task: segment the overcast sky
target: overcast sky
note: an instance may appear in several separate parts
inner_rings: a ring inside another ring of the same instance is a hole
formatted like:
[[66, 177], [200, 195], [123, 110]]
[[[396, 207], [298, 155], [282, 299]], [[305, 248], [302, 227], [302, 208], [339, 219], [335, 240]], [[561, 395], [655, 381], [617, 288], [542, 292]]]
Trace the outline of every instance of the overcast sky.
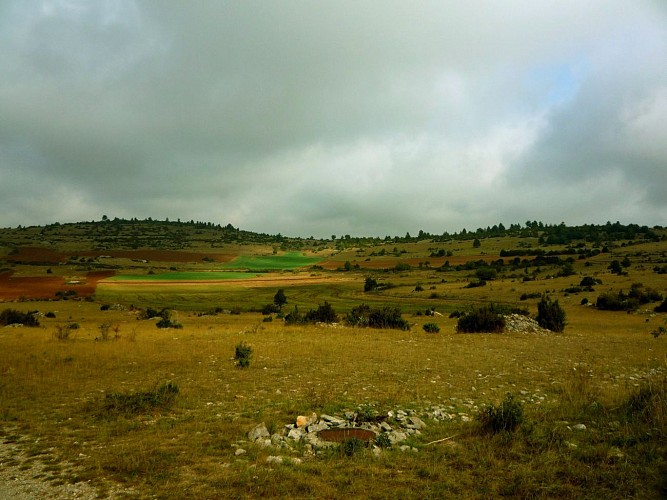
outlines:
[[364, 235], [379, 236], [451, 231], [534, 220], [567, 224], [616, 222], [667, 225], [667, 0], [439, 0], [267, 1], [0, 0], [0, 227], [121, 217], [210, 221], [256, 231], [297, 236]]

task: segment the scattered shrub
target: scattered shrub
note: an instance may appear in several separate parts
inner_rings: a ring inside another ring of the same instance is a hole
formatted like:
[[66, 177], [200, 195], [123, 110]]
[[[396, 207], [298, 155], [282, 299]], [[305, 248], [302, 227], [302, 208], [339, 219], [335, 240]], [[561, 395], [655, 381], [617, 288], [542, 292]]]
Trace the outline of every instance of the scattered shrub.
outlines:
[[378, 287], [378, 282], [374, 279], [370, 277], [365, 278], [364, 288], [364, 292], [370, 292], [375, 291]]
[[501, 333], [505, 327], [505, 320], [503, 316], [499, 311], [497, 306], [492, 304], [479, 308], [474, 308], [468, 313], [459, 317], [456, 328], [459, 333], [476, 333], [480, 332], [497, 333]]
[[427, 323], [423, 325], [423, 330], [428, 333], [438, 333], [440, 332], [440, 328], [437, 324], [433, 323]]
[[634, 311], [641, 305], [656, 301], [662, 301], [663, 297], [660, 293], [650, 288], [644, 288], [641, 283], [636, 283], [631, 286], [631, 290], [627, 294], [621, 290], [616, 295], [612, 292], [608, 292], [600, 295], [596, 302], [596, 307], [602, 310], [623, 311]]
[[262, 308], [261, 313], [264, 315], [268, 315], [280, 312], [280, 308], [277, 305], [273, 304], [267, 304]]
[[589, 303], [589, 299], [587, 298], [583, 298], [580, 303], [582, 305], [587, 305]]
[[415, 287], [414, 290], [415, 292], [419, 292], [424, 291], [424, 289], [422, 285], [418, 283]]
[[63, 341], [67, 341], [70, 337], [73, 329], [71, 324], [66, 324], [62, 325], [56, 325], [54, 331], [53, 335], [56, 340]]
[[654, 330], [650, 332], [654, 337], [654, 338], [658, 338], [662, 335], [663, 335], [667, 334], [667, 330], [665, 327], [659, 326]]
[[346, 323], [351, 326], [378, 328], [379, 329], [391, 329], [410, 330], [409, 324], [401, 315], [400, 308], [393, 306], [385, 306], [379, 309], [372, 308], [366, 304], [362, 304], [353, 308], [346, 316]]
[[481, 267], [475, 270], [475, 274], [480, 282], [492, 280], [497, 277], [497, 273], [496, 269], [489, 267]]
[[285, 294], [284, 289], [279, 289], [274, 296], [274, 304], [281, 310], [284, 305], [287, 304], [288, 300]]
[[478, 415], [478, 419], [484, 432], [494, 433], [503, 432], [513, 432], [523, 421], [523, 408], [521, 403], [514, 400], [513, 395], [508, 393], [503, 401], [497, 406], [491, 405], [483, 409]]
[[584, 287], [592, 287], [598, 284], [602, 284], [601, 280], [586, 276], [586, 277], [582, 278], [582, 279], [579, 286]]
[[56, 318], [56, 314], [54, 312], [50, 311], [45, 314], [45, 317], [50, 318]]
[[543, 296], [541, 300], [538, 304], [538, 314], [536, 319], [540, 327], [556, 332], [562, 332], [565, 327], [565, 323], [566, 315], [564, 310], [560, 307], [558, 300], [553, 301], [547, 296]]
[[145, 319], [143, 320], [151, 319], [157, 317], [161, 317], [163, 312], [166, 310], [164, 308], [160, 311], [159, 311], [151, 307], [149, 307], [139, 315], [139, 319]]
[[110, 309], [110, 304], [103, 304], [100, 306], [100, 310], [102, 311], [106, 311]]
[[182, 324], [171, 320], [171, 311], [167, 309], [163, 309], [160, 313], [161, 319], [156, 323], [156, 327], [161, 329], [168, 328], [182, 329]]
[[530, 299], [536, 298], [540, 298], [542, 294], [538, 292], [533, 292], [535, 293], [524, 293], [520, 296], [520, 300], [523, 301]]
[[479, 280], [481, 281], [472, 282], [468, 283], [465, 287], [466, 288], [474, 288], [486, 286], [487, 282], [483, 280]]
[[245, 368], [249, 367], [253, 351], [252, 347], [243, 341], [236, 345], [235, 350], [235, 357], [236, 363], [239, 368]]
[[657, 312], [667, 312], [667, 297], [662, 303], [654, 308], [654, 311]]
[[311, 322], [316, 323], [316, 322], [329, 324], [338, 322], [338, 317], [335, 311], [331, 305], [325, 300], [324, 304], [318, 306], [317, 310], [310, 310], [305, 316], [305, 322]]
[[103, 341], [105, 341], [109, 340], [109, 333], [111, 326], [111, 322], [104, 322], [98, 326], [99, 332], [100, 330], [100, 335], [99, 339]]
[[38, 311], [32, 311], [24, 313], [13, 309], [5, 309], [0, 314], [0, 326], [5, 326], [15, 324], [21, 324], [30, 327], [36, 327], [41, 326], [37, 317]]

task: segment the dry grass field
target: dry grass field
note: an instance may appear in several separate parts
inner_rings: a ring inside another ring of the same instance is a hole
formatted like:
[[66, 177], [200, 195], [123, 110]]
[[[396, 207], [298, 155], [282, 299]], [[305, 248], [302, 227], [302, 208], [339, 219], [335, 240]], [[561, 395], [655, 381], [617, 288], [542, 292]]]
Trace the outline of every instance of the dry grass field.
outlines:
[[[660, 498], [667, 493], [667, 335], [651, 335], [667, 325], [667, 314], [654, 312], [657, 301], [631, 311], [603, 311], [591, 306], [601, 292], [627, 290], [637, 283], [666, 295], [667, 281], [652, 269], [663, 261], [666, 242], [614, 249], [613, 260], [628, 256], [632, 263], [624, 276], [610, 273], [608, 253], [574, 262], [574, 275], [556, 278], [557, 265], [530, 269], [531, 280], [524, 281], [527, 270], [506, 268], [484, 287], [465, 288], [475, 277], [472, 270], [437, 271], [435, 265], [386, 272], [381, 269], [271, 273], [258, 284], [222, 283], [193, 285], [99, 285], [93, 300], [7, 301], [2, 308], [41, 312], [39, 327], [0, 327], [0, 439], [27, 452], [11, 464], [49, 484], [90, 482], [100, 497], [143, 498], [489, 498], [496, 497], [565, 498]], [[427, 425], [394, 446], [313, 447], [303, 440], [281, 441], [270, 447], [250, 440], [247, 433], [263, 422], [271, 434], [279, 434], [301, 415], [368, 415], [397, 428], [400, 410], [420, 418]], [[494, 302], [527, 308], [534, 317], [541, 293], [558, 299], [568, 318], [564, 333], [510, 332], [499, 334], [461, 334], [450, 312]], [[338, 324], [289, 325], [274, 315], [271, 322], [258, 311], [282, 286], [288, 298], [285, 313], [296, 305], [304, 311], [328, 300], [341, 316], [360, 303], [398, 305], [411, 326], [409, 331], [350, 327]], [[498, 432], [485, 430], [481, 416], [501, 407], [509, 393], [522, 414], [516, 428]], [[156, 328], [156, 319], [139, 319], [146, 307], [171, 306], [173, 320], [183, 328]], [[427, 260], [432, 243], [401, 244], [407, 251], [396, 259]], [[253, 349], [249, 368], [237, 367], [234, 348], [243, 341]], [[342, 264], [377, 248], [340, 250], [330, 258]], [[394, 286], [379, 292], [363, 293], [364, 279], [369, 275]], [[564, 291], [578, 284], [584, 275], [601, 280], [593, 292]], [[496, 257], [507, 241], [484, 240], [482, 250]], [[15, 273], [42, 275], [44, 267], [13, 266]], [[467, 241], [439, 245], [451, 249], [472, 246]], [[440, 333], [425, 333], [423, 324], [436, 323]], [[421, 313], [432, 306], [441, 315], [427, 316]]]

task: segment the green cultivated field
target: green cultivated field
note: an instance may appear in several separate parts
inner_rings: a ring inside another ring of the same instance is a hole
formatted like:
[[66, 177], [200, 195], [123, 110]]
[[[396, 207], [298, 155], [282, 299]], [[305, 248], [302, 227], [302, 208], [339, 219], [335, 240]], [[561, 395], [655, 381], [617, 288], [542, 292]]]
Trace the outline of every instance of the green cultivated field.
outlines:
[[309, 257], [297, 252], [291, 252], [284, 255], [262, 256], [240, 256], [221, 267], [232, 269], [246, 269], [250, 271], [268, 271], [291, 270], [307, 266], [312, 266], [324, 260], [319, 257]]
[[153, 274], [122, 274], [108, 278], [106, 281], [118, 282], [129, 281], [200, 281], [215, 280], [226, 280], [249, 279], [257, 276], [256, 274], [240, 272], [201, 271], [199, 272], [169, 272]]

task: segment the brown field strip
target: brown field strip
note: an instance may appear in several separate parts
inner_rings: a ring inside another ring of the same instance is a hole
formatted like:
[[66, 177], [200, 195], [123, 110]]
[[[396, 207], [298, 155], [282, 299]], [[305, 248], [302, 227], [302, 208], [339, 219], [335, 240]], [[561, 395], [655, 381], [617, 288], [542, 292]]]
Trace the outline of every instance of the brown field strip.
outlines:
[[56, 292], [66, 290], [72, 290], [76, 291], [78, 296], [82, 297], [94, 295], [98, 282], [109, 277], [114, 275], [114, 271], [96, 271], [87, 273], [80, 283], [76, 284], [68, 284], [66, 280], [61, 277], [56, 276], [36, 277], [13, 276], [12, 272], [0, 274], [0, 301], [10, 301], [22, 299], [50, 299], [55, 297]]

